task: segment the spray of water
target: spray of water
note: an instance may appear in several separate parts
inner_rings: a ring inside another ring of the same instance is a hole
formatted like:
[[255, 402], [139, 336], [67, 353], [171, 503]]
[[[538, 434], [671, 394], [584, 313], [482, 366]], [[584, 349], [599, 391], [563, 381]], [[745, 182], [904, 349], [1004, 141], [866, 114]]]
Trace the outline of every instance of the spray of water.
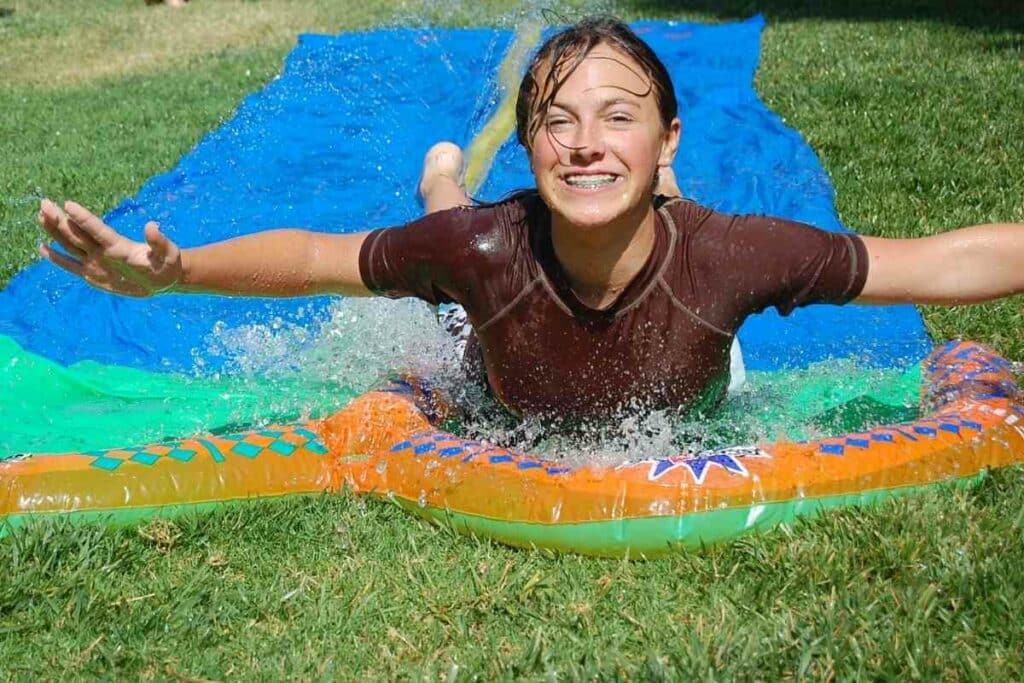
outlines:
[[[454, 339], [442, 329], [431, 306], [415, 300], [343, 299], [332, 305], [329, 318], [314, 328], [276, 321], [233, 328], [216, 325], [208, 340], [207, 353], [226, 356], [229, 371], [251, 376], [253, 382], [273, 380], [353, 397], [382, 383], [396, 372], [409, 372], [427, 379], [453, 402], [462, 415], [460, 430], [464, 436], [581, 465], [593, 463], [611, 464], [784, 439], [814, 439], [867, 428], [876, 424], [913, 419], [917, 416], [917, 381], [893, 370], [866, 368], [851, 360], [829, 361], [800, 370], [749, 373], [747, 383], [715, 411], [700, 413], [648, 409], [626, 396], [616, 417], [599, 423], [559, 423], [511, 416], [489, 395], [480, 379], [467, 377]], [[281, 410], [302, 408], [303, 396], [282, 397]]]

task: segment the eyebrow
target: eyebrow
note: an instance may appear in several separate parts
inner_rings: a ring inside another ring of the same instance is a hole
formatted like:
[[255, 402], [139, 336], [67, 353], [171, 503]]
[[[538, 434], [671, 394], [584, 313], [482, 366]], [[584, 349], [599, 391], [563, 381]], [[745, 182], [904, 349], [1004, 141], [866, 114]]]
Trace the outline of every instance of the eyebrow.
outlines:
[[[620, 96], [607, 98], [601, 101], [597, 110], [603, 110], [613, 106], [623, 104], [636, 108], [640, 108], [640, 105], [635, 98], [629, 98]], [[574, 108], [561, 101], [555, 101], [550, 104], [552, 108], [556, 107], [573, 113]]]

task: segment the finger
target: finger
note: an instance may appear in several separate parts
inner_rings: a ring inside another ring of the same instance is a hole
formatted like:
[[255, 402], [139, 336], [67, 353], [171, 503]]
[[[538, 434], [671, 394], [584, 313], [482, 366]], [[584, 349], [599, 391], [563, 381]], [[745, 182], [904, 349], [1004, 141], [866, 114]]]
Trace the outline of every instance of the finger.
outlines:
[[144, 232], [145, 238], [153, 253], [154, 260], [163, 262], [174, 247], [173, 243], [160, 231], [158, 223], [151, 221], [145, 225]]
[[80, 258], [87, 252], [89, 248], [95, 245], [93, 241], [70, 227], [60, 209], [55, 204], [43, 199], [38, 217], [39, 224], [47, 234], [67, 251], [73, 255]]
[[42, 256], [64, 270], [84, 279], [84, 268], [82, 263], [77, 260], [64, 255], [56, 251], [44, 244], [39, 244], [39, 251]]
[[106, 249], [117, 243], [122, 237], [95, 215], [77, 203], [69, 200], [65, 202], [64, 207], [70, 222], [71, 221], [102, 248]]

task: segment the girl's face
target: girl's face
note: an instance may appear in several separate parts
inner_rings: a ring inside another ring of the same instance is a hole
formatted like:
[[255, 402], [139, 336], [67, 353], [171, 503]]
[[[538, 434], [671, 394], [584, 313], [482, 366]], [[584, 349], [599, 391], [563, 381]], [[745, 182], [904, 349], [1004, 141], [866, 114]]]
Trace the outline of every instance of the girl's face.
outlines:
[[660, 119], [654, 88], [640, 65], [608, 45], [600, 44], [591, 51], [562, 85], [540, 123], [531, 145], [530, 161], [540, 195], [551, 210], [555, 221], [581, 231], [620, 226], [633, 230], [651, 209], [652, 188], [658, 167], [671, 164], [678, 146], [681, 125], [676, 118], [666, 130]]

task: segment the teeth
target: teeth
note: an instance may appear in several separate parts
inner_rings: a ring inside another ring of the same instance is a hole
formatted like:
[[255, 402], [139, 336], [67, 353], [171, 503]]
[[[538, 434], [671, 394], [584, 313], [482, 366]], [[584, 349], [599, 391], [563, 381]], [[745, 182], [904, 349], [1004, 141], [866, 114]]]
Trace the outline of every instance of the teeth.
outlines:
[[613, 183], [617, 176], [610, 174], [594, 174], [592, 175], [574, 175], [565, 177], [566, 182], [572, 186], [587, 189], [592, 189]]

